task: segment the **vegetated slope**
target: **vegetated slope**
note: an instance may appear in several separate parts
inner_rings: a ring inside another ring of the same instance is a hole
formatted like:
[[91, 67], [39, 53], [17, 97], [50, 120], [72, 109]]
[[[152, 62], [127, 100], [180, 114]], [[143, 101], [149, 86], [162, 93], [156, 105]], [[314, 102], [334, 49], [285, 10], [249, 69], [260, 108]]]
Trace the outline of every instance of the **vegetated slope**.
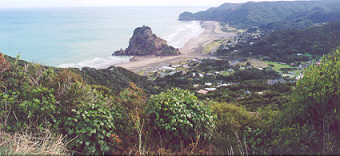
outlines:
[[[129, 82], [131, 82], [135, 84], [140, 88], [144, 90], [145, 92], [149, 94], [154, 94], [159, 92], [154, 88], [155, 84], [151, 81], [150, 81], [145, 77], [136, 74], [124, 68], [120, 67], [118, 67], [110, 66], [109, 68], [105, 69], [96, 69], [94, 68], [84, 67], [80, 70], [76, 68], [68, 68], [70, 71], [79, 74], [82, 78], [87, 84], [99, 87], [98, 89], [100, 89], [104, 86], [116, 93], [118, 93], [123, 90], [129, 86]], [[43, 67], [46, 68], [50, 68], [56, 71], [57, 73], [61, 73], [64, 69], [64, 68], [49, 67], [45, 66]], [[21, 60], [17, 63], [22, 66], [29, 63], [28, 62], [23, 60]], [[9, 61], [15, 61], [15, 58], [5, 55], [5, 58]]]
[[136, 84], [139, 88], [143, 89], [146, 93], [153, 94], [158, 93], [156, 89], [154, 88], [155, 84], [147, 79], [147, 78], [136, 74], [124, 68], [120, 67], [114, 67], [112, 66], [106, 69], [96, 69], [87, 67], [83, 67], [81, 71], [77, 70], [78, 69], [74, 70], [74, 72], [80, 74], [85, 82], [92, 85], [99, 85], [104, 86], [108, 88], [117, 93], [118, 93], [123, 90], [129, 86], [129, 82]]
[[277, 21], [262, 25], [260, 27], [261, 30], [268, 31], [275, 30], [273, 31], [284, 29], [299, 29], [304, 28], [310, 26], [314, 24], [328, 22], [335, 21], [340, 19], [340, 10], [332, 11], [326, 11], [324, 8], [320, 7], [315, 7], [310, 10], [298, 12], [291, 15], [280, 21]]
[[[244, 43], [239, 44], [233, 49], [241, 49], [238, 55], [247, 56], [256, 56], [261, 55], [269, 57], [269, 60], [290, 63], [297, 61], [306, 61], [312, 59], [304, 55], [310, 54], [314, 58], [319, 57], [331, 51], [340, 46], [340, 20], [332, 22], [319, 26], [311, 26], [311, 27], [299, 30], [291, 29], [277, 31], [269, 34], [268, 35], [257, 40], [252, 40], [248, 42], [254, 42], [254, 44]], [[231, 49], [226, 50], [220, 47], [217, 52], [217, 54], [222, 55], [227, 55], [233, 50]], [[305, 56], [297, 56], [298, 52]]]
[[218, 7], [195, 13], [185, 12], [179, 16], [179, 20], [211, 20], [228, 23], [233, 26], [240, 28], [251, 28], [249, 27], [264, 25], [275, 21], [279, 21], [284, 20], [289, 16], [296, 13], [306, 11], [311, 9], [316, 6], [324, 8], [326, 12], [335, 11], [339, 8], [335, 6], [340, 6], [340, 2], [334, 1], [284, 1], [286, 2], [281, 1], [279, 2], [250, 2], [238, 4], [230, 3], [225, 3]]

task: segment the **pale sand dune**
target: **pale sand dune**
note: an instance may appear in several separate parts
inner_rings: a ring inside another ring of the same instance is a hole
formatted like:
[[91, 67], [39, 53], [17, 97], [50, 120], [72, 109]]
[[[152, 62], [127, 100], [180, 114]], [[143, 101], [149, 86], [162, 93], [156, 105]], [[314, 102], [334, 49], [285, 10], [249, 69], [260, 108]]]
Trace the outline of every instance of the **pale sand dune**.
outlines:
[[129, 70], [136, 72], [146, 68], [150, 70], [151, 69], [155, 69], [160, 67], [166, 64], [176, 61], [184, 60], [192, 58], [202, 58], [209, 57], [211, 56], [202, 54], [203, 46], [205, 44], [214, 40], [224, 37], [233, 37], [238, 35], [234, 33], [228, 33], [221, 31], [221, 26], [217, 23], [219, 22], [211, 21], [204, 21], [203, 24], [205, 30], [201, 33], [199, 37], [190, 39], [183, 47], [179, 49], [182, 54], [177, 56], [156, 57], [154, 56], [134, 56], [130, 61], [130, 62], [115, 64], [113, 65], [116, 66], [123, 67]]

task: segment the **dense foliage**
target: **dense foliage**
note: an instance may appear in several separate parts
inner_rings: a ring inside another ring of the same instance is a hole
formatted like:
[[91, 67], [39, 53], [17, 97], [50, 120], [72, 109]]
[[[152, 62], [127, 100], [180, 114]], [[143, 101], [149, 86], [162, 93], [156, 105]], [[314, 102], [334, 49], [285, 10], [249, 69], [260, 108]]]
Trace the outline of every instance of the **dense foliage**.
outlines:
[[122, 91], [129, 86], [129, 82], [132, 82], [149, 94], [153, 94], [159, 92], [154, 88], [155, 84], [147, 79], [146, 77], [140, 76], [124, 68], [120, 67], [114, 67], [112, 66], [107, 69], [98, 69], [98, 70], [93, 68], [83, 67], [80, 71], [77, 69], [72, 69], [72, 71], [81, 75], [84, 81], [89, 84], [96, 85], [104, 86], [111, 90], [111, 92], [116, 93], [118, 93]]
[[[249, 43], [243, 43], [237, 44], [235, 48], [227, 50], [222, 47], [217, 51], [217, 54], [222, 55], [227, 55], [235, 49], [241, 49], [238, 55], [245, 56], [265, 56], [267, 60], [290, 63], [295, 63], [301, 61], [307, 61], [313, 58], [317, 58], [334, 50], [340, 45], [340, 20], [320, 26], [314, 26], [307, 28], [299, 30], [283, 30], [274, 32], [259, 39], [250, 40]], [[254, 42], [253, 46], [249, 44], [250, 42]], [[301, 56], [296, 54], [301, 53]]]
[[[308, 68], [304, 71], [304, 77], [298, 81], [296, 88], [292, 94], [291, 101], [284, 104], [284, 107], [277, 111], [273, 111], [270, 107], [259, 111], [264, 123], [264, 127], [257, 130], [249, 130], [247, 137], [251, 146], [253, 147], [255, 153], [270, 153], [281, 154], [285, 153], [292, 154], [332, 154], [339, 153], [339, 126], [339, 113], [337, 110], [339, 106], [339, 100], [340, 96], [339, 91], [339, 65], [340, 53], [338, 49], [333, 55], [322, 57], [323, 62], [319, 65], [315, 65]], [[260, 143], [255, 141], [261, 139]]]
[[339, 10], [331, 11], [332, 12], [325, 11], [325, 9], [320, 7], [316, 7], [310, 10], [298, 12], [291, 15], [283, 19], [285, 20], [272, 22], [268, 24], [262, 25], [259, 28], [264, 31], [275, 31], [285, 29], [300, 29], [305, 28], [318, 23], [322, 23], [335, 21], [340, 19], [340, 12]]
[[214, 117], [211, 112], [208, 108], [204, 106], [206, 104], [202, 101], [198, 100], [196, 96], [188, 91], [175, 88], [174, 89], [163, 92], [150, 98], [149, 101], [148, 113], [151, 121], [151, 125], [156, 128], [155, 133], [159, 133], [163, 136], [165, 141], [178, 146], [181, 141], [185, 144], [198, 141], [200, 139], [211, 139], [211, 133], [214, 128], [214, 123], [213, 121]]

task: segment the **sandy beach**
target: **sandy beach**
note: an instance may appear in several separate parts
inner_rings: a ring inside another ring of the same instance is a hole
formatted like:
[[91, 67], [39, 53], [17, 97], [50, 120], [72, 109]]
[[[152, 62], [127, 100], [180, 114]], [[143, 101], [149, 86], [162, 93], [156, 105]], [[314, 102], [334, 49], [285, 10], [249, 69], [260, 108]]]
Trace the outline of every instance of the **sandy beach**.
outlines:
[[203, 54], [202, 55], [203, 45], [217, 39], [225, 37], [233, 37], [238, 35], [234, 33], [228, 33], [221, 31], [221, 27], [218, 22], [212, 21], [205, 21], [201, 23], [204, 27], [204, 31], [198, 36], [200, 37], [190, 39], [183, 47], [179, 49], [181, 53], [181, 55], [175, 56], [157, 57], [153, 56], [135, 56], [128, 62], [124, 63], [114, 64], [114, 66], [120, 66], [132, 71], [137, 72], [143, 69], [147, 69], [151, 70], [156, 69], [175, 61], [179, 61], [188, 59], [193, 58], [204, 58], [211, 57], [211, 55]]

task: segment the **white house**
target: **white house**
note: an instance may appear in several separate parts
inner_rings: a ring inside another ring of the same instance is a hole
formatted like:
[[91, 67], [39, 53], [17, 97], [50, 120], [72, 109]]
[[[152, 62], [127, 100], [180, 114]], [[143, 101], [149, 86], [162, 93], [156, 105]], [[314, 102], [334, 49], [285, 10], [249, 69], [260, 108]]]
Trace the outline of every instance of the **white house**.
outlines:
[[162, 69], [164, 70], [171, 71], [177, 69], [175, 68], [165, 66], [163, 66]]
[[215, 91], [217, 89], [215, 88], [205, 88], [205, 90], [210, 91]]
[[296, 80], [299, 80], [303, 78], [303, 76], [300, 72], [300, 75], [296, 77]]
[[196, 92], [202, 94], [207, 94], [209, 92], [206, 90], [202, 89]]
[[196, 73], [193, 72], [192, 75], [192, 77], [196, 77]]

